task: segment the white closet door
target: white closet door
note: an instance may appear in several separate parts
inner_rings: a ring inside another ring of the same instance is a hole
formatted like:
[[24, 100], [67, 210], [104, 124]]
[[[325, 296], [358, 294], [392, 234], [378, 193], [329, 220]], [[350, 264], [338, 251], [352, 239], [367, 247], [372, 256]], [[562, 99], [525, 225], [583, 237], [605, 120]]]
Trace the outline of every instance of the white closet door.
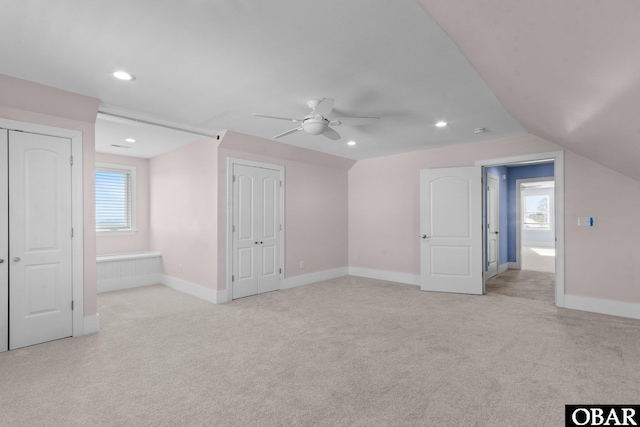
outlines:
[[255, 267], [258, 249], [259, 235], [255, 222], [257, 189], [255, 168], [242, 165], [234, 165], [233, 203], [233, 225], [235, 230], [233, 234], [233, 272], [232, 293], [233, 299], [254, 295], [258, 293], [258, 280]]
[[280, 205], [280, 171], [236, 164], [233, 171], [234, 178], [233, 187], [233, 260], [232, 299], [273, 291], [281, 288], [280, 259], [281, 232]]
[[8, 350], [8, 315], [9, 311], [8, 288], [9, 261], [8, 246], [8, 143], [8, 132], [5, 130], [0, 130], [0, 352]]
[[36, 344], [72, 335], [72, 276], [71, 157], [71, 143], [69, 139], [19, 132], [9, 131], [9, 222], [11, 229], [9, 245], [10, 319], [10, 349]]
[[267, 169], [256, 168], [258, 171], [258, 181], [261, 187], [261, 199], [259, 205], [260, 211], [256, 219], [260, 221], [259, 228], [260, 232], [259, 247], [259, 251], [260, 255], [257, 268], [258, 274], [258, 293], [270, 292], [281, 288], [279, 267], [280, 268], [280, 202], [279, 171]]

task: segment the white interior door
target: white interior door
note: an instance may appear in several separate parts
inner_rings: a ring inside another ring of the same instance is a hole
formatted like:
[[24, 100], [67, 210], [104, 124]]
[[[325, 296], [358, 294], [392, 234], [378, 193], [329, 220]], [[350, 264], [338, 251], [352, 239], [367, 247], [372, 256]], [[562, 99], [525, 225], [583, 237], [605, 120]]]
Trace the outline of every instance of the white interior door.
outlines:
[[281, 237], [280, 190], [280, 174], [278, 170], [235, 164], [233, 168], [233, 246], [232, 299], [235, 299], [281, 289], [280, 254]]
[[71, 143], [70, 139], [21, 132], [9, 131], [9, 222], [11, 230], [9, 238], [9, 311], [10, 315], [9, 348], [13, 349], [69, 336], [73, 334], [72, 313], [72, 255]]
[[468, 167], [432, 169], [421, 170], [420, 177], [421, 274], [421, 289], [427, 291], [479, 294], [483, 293], [482, 236], [483, 229], [482, 220], [482, 189], [481, 166]]
[[499, 256], [499, 178], [492, 174], [487, 174], [487, 192], [486, 196], [487, 210], [487, 272], [486, 279], [490, 278], [498, 274]]
[[9, 278], [8, 229], [8, 135], [8, 131], [4, 130], [0, 130], [0, 352], [8, 350], [9, 314]]

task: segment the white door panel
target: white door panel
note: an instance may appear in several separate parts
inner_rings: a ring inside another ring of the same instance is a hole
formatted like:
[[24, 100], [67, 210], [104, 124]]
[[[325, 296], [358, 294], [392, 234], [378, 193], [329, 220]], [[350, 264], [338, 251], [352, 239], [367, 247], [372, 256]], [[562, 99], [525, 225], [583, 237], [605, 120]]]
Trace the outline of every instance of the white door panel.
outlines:
[[233, 191], [233, 245], [232, 297], [233, 299], [281, 289], [280, 258], [280, 223], [280, 172], [276, 170], [236, 164], [233, 169], [234, 180]]
[[233, 270], [234, 279], [233, 286], [233, 298], [239, 298], [254, 295], [258, 292], [258, 285], [255, 264], [258, 238], [256, 231], [255, 199], [257, 194], [256, 179], [252, 173], [252, 169], [245, 166], [236, 166], [234, 170], [235, 178], [233, 200], [234, 224], [236, 231], [233, 235], [234, 239], [233, 246], [234, 257]]
[[0, 352], [8, 350], [9, 325], [8, 321], [9, 305], [9, 276], [8, 229], [8, 151], [8, 131], [4, 130], [0, 130]]
[[12, 131], [9, 134], [9, 222], [11, 229], [9, 244], [10, 265], [9, 272], [10, 328], [9, 333], [11, 349], [71, 336], [72, 332], [72, 279], [71, 164], [71, 143], [69, 139]]
[[486, 237], [487, 241], [487, 279], [498, 274], [499, 256], [499, 177], [488, 173], [487, 178], [487, 195], [486, 199], [487, 207], [487, 233]]
[[477, 294], [483, 294], [482, 273], [482, 231], [481, 208], [482, 189], [480, 166], [460, 168], [427, 169], [421, 171], [420, 180], [421, 267], [421, 290], [432, 291]]

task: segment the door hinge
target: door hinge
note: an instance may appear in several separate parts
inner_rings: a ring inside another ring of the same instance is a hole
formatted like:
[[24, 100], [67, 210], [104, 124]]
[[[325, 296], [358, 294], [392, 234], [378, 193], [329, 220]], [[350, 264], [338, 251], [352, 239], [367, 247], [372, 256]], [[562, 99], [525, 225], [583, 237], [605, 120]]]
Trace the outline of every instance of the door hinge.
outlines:
[[283, 183], [281, 180], [280, 182], [280, 187], [284, 186], [283, 185]]
[[279, 274], [282, 274], [282, 268], [279, 268]]
[[235, 182], [236, 181], [236, 177], [234, 174], [232, 177], [232, 182]]
[[281, 223], [279, 227], [280, 229], [281, 232], [283, 228]]
[[74, 230], [72, 227], [71, 232], [71, 238], [75, 237], [74, 236]]
[[72, 167], [73, 163], [73, 156], [71, 156], [70, 159], [70, 164]]
[[71, 304], [71, 309], [73, 312], [74, 308], [74, 302], [72, 299]]
[[232, 276], [232, 282], [236, 281], [235, 280], [235, 276], [233, 274]]
[[235, 225], [232, 225], [232, 232], [235, 232], [236, 230], [236, 229]]

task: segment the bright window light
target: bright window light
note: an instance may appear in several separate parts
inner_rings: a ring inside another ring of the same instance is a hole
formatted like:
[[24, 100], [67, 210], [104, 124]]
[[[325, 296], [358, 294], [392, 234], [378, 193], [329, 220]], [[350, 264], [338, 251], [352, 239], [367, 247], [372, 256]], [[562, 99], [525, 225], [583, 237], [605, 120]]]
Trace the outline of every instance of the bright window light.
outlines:
[[445, 127], [449, 124], [448, 123], [444, 121], [440, 121], [436, 123], [436, 126], [439, 127]]

